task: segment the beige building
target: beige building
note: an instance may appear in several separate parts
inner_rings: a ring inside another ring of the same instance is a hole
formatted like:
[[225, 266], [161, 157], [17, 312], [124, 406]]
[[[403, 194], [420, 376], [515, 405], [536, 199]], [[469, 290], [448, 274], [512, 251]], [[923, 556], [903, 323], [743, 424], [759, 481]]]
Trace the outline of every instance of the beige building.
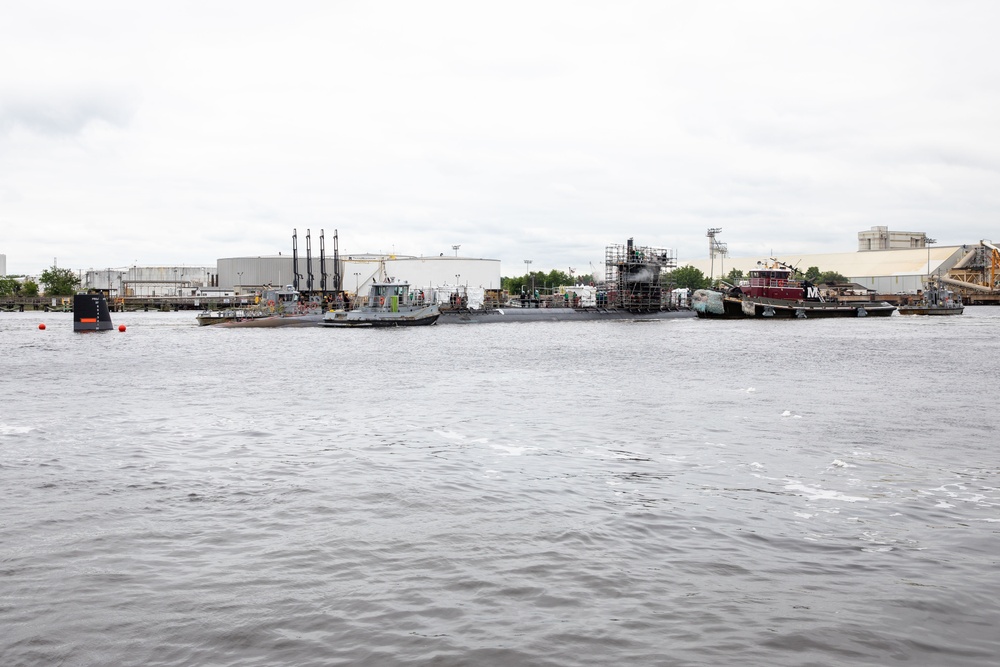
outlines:
[[927, 247], [927, 235], [923, 232], [890, 231], [887, 226], [874, 226], [868, 231], [858, 232], [858, 252], [871, 251], [906, 249], [923, 248]]
[[843, 275], [850, 281], [860, 284], [881, 294], [911, 294], [924, 288], [924, 282], [932, 275], [944, 275], [969, 252], [970, 246], [935, 246], [924, 232], [890, 232], [887, 227], [877, 226], [858, 234], [859, 252], [820, 254], [783, 254], [777, 257], [719, 257], [679, 261], [678, 266], [694, 266], [713, 279], [723, 277], [734, 269], [746, 272], [775, 258], [804, 272], [815, 266], [822, 272], [835, 271]]

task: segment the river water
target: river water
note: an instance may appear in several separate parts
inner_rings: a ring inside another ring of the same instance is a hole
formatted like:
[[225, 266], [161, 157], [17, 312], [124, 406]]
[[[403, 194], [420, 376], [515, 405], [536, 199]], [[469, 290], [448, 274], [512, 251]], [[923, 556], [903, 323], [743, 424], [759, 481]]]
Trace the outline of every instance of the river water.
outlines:
[[115, 314], [128, 331], [73, 335], [70, 314], [0, 314], [0, 665], [726, 665], [996, 665], [1000, 657], [1000, 457], [993, 422], [1000, 399], [999, 309], [972, 307], [961, 317], [782, 321], [704, 321], [527, 323], [378, 330], [222, 329], [195, 326], [193, 313]]

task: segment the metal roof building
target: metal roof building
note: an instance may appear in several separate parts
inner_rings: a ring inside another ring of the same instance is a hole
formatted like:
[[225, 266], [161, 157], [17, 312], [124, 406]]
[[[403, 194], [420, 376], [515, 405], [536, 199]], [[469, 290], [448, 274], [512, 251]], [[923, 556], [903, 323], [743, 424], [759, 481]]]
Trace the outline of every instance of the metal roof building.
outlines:
[[[929, 246], [924, 248], [878, 250], [827, 254], [784, 254], [775, 258], [804, 272], [810, 267], [816, 266], [821, 272], [836, 271], [852, 281], [883, 294], [913, 293], [923, 288], [923, 283], [929, 275], [948, 272], [969, 250], [969, 246]], [[718, 257], [714, 259], [680, 260], [678, 266], [694, 266], [707, 276], [721, 278], [735, 268], [745, 272], [756, 267], [758, 262], [768, 262], [771, 258], [764, 256], [738, 258]]]
[[182, 266], [136, 266], [124, 268], [89, 269], [81, 273], [81, 288], [85, 290], [90, 288], [109, 290], [114, 296], [146, 297], [165, 296], [194, 296], [200, 288], [211, 285], [214, 281], [215, 267]]

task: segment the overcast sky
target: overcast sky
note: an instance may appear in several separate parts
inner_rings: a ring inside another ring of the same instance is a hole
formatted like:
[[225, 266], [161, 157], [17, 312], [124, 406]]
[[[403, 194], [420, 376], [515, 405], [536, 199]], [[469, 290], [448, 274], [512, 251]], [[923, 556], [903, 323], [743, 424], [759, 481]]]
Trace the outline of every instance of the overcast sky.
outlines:
[[605, 246], [634, 237], [638, 244], [674, 248], [682, 259], [707, 256], [706, 228], [719, 227], [732, 255], [855, 251], [857, 232], [875, 225], [927, 233], [945, 245], [1000, 237], [1000, 3], [996, 2], [614, 1], [391, 2], [0, 1], [0, 246], [10, 273], [37, 273], [52, 264], [77, 269], [168, 264], [213, 265], [218, 257], [290, 253], [293, 227], [304, 255], [306, 229], [312, 229], [314, 256], [322, 228], [331, 254], [334, 228], [342, 252], [444, 253], [501, 259], [504, 275], [523, 274], [525, 258], [537, 269], [588, 270], [603, 260]]

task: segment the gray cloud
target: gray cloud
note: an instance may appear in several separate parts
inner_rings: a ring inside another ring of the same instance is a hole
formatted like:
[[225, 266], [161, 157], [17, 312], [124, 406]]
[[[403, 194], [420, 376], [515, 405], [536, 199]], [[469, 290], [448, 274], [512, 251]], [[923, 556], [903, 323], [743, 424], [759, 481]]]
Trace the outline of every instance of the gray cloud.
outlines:
[[0, 243], [13, 271], [31, 273], [56, 256], [73, 266], [214, 262], [215, 258], [289, 251], [291, 228], [339, 229], [342, 252], [453, 253], [502, 259], [505, 273], [522, 273], [527, 257], [535, 270], [600, 263], [606, 245], [634, 237], [639, 244], [675, 248], [681, 258], [706, 256], [705, 228], [720, 227], [732, 255], [851, 250], [858, 232], [877, 224], [929, 234], [947, 244], [992, 237], [999, 202], [1000, 126], [995, 122], [1000, 44], [991, 30], [1000, 18], [1000, 3], [977, 0], [954, 6], [925, 0], [902, 3], [803, 3], [796, 0], [592, 3], [565, 1], [332, 3], [315, 0], [275, 3], [141, 3], [56, 1], [52, 3], [13, 3], [0, 23], [0, 59], [30, 66], [0, 69]]
[[132, 96], [124, 93], [96, 90], [84, 90], [69, 92], [30, 93], [9, 91], [0, 93], [0, 131], [9, 131], [17, 126], [37, 134], [59, 137], [77, 135], [92, 123], [102, 122], [115, 127], [126, 127], [131, 122], [136, 106]]

